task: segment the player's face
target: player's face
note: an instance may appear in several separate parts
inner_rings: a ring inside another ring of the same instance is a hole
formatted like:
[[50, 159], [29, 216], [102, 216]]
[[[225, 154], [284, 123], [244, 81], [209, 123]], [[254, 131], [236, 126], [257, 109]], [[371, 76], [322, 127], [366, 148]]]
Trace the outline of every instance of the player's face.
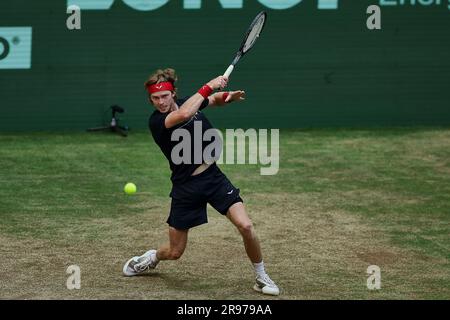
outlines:
[[162, 92], [153, 93], [150, 98], [153, 104], [160, 112], [164, 113], [170, 110], [174, 102], [174, 98], [175, 94], [170, 91], [160, 91]]

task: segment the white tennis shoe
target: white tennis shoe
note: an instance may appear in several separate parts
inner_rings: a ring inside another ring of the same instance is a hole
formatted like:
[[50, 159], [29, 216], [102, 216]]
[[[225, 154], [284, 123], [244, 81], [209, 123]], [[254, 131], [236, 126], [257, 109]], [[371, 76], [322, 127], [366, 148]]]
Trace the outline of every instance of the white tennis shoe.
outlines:
[[270, 278], [266, 273], [264, 276], [257, 275], [256, 279], [256, 283], [253, 288], [255, 290], [264, 294], [271, 295], [279, 295], [280, 291], [278, 287]]
[[134, 276], [142, 273], [150, 269], [154, 269], [160, 261], [156, 261], [156, 250], [150, 250], [146, 252], [141, 256], [136, 256], [128, 260], [125, 264], [123, 268], [123, 274], [126, 276]]

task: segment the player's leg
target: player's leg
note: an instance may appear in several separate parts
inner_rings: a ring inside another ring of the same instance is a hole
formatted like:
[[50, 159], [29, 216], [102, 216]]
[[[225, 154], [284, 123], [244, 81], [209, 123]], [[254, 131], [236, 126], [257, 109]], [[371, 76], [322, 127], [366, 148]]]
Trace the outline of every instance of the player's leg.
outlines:
[[153, 269], [156, 267], [160, 260], [174, 260], [179, 259], [184, 252], [187, 242], [188, 229], [184, 230], [179, 230], [169, 226], [169, 242], [163, 245], [157, 250], [149, 250], [141, 256], [135, 256], [127, 261], [123, 268], [124, 275], [129, 276], [133, 276], [144, 272], [149, 269]]
[[157, 260], [175, 260], [180, 258], [184, 252], [187, 243], [188, 235], [188, 229], [184, 230], [180, 230], [173, 227], [169, 227], [169, 242], [163, 245], [157, 250], [156, 255]]
[[253, 225], [248, 215], [242, 202], [236, 202], [228, 210], [226, 215], [229, 219], [237, 228], [242, 236], [246, 252], [254, 267], [256, 275], [256, 284], [254, 285], [254, 289], [259, 292], [272, 295], [279, 295], [279, 289], [275, 283], [270, 279], [265, 270], [259, 241], [254, 230]]
[[262, 260], [262, 255], [260, 246], [259, 241], [254, 230], [253, 225], [245, 210], [245, 208], [242, 202], [237, 202], [230, 207], [226, 215], [229, 220], [235, 225], [242, 236], [246, 252], [248, 256], [252, 263], [260, 263]]

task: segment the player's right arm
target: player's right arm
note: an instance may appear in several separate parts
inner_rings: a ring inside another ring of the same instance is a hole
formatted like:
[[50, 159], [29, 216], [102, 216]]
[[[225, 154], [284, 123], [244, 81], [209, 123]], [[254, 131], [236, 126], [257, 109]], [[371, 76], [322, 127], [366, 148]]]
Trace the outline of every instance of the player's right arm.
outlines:
[[[165, 119], [165, 127], [170, 128], [178, 124], [186, 121], [193, 117], [203, 102], [205, 98], [201, 94], [197, 92], [186, 101], [178, 110], [171, 112]], [[208, 82], [207, 84], [210, 88], [214, 90], [218, 89], [222, 89], [226, 87], [228, 80], [225, 76], [220, 76]]]

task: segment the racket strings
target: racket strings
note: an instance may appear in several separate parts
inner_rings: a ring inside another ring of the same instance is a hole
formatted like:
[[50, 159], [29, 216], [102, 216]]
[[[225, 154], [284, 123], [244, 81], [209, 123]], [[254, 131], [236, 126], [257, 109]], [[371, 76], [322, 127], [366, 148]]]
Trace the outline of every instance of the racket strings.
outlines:
[[259, 36], [260, 33], [264, 25], [265, 20], [265, 16], [263, 14], [256, 22], [252, 28], [250, 32], [244, 45], [243, 50], [244, 53], [250, 49], [254, 44]]

